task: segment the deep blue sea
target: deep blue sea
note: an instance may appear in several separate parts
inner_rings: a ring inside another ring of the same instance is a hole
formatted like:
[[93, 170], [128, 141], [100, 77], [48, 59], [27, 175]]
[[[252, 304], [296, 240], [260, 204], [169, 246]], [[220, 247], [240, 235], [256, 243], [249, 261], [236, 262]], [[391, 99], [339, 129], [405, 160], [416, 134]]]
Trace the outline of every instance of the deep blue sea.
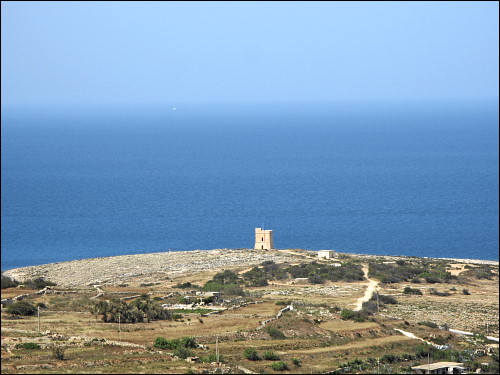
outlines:
[[487, 259], [499, 260], [499, 178], [498, 103], [437, 102], [393, 103], [325, 103], [182, 105], [172, 108], [140, 108], [20, 109], [2, 112], [1, 269], [5, 269], [85, 258], [175, 250], [254, 247], [254, 227], [273, 228], [276, 248], [333, 249], [340, 252]]

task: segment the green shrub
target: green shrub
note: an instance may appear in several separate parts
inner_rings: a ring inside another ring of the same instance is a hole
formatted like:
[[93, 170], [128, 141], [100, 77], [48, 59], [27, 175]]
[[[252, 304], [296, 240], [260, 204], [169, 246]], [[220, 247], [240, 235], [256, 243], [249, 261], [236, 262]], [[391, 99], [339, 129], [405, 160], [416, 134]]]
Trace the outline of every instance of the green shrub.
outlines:
[[198, 346], [196, 342], [194, 337], [184, 337], [177, 339], [168, 340], [162, 337], [157, 337], [154, 342], [154, 347], [162, 349], [171, 349], [173, 350], [181, 348], [195, 348]]
[[151, 283], [142, 283], [138, 286], [143, 287], [147, 287], [157, 285], [161, 284], [159, 282], [155, 283], [153, 282], [149, 282]]
[[480, 265], [462, 273], [462, 275], [467, 276], [474, 277], [477, 279], [491, 279], [495, 275], [492, 271], [490, 265]]
[[162, 349], [172, 349], [169, 340], [166, 339], [162, 337], [157, 337], [154, 342], [154, 347], [156, 347]]
[[223, 293], [227, 295], [240, 296], [244, 296], [245, 294], [244, 290], [243, 289], [240, 285], [236, 284], [227, 284], [229, 285], [225, 285], [223, 289]]
[[340, 314], [342, 319], [347, 320], [353, 318], [355, 314], [355, 312], [351, 310], [347, 309], [343, 309]]
[[410, 353], [405, 353], [401, 354], [401, 359], [405, 360], [406, 361], [411, 360], [415, 360], [416, 358], [416, 356]]
[[41, 277], [32, 280], [28, 280], [22, 283], [26, 288], [31, 289], [42, 289], [46, 287], [47, 286], [53, 286], [57, 285], [56, 283], [48, 281]]
[[395, 355], [391, 354], [385, 354], [385, 355], [381, 357], [380, 362], [385, 363], [393, 363], [398, 361], [399, 359], [399, 357]]
[[325, 282], [323, 278], [319, 275], [317, 274], [313, 274], [309, 276], [308, 279], [311, 284], [323, 284]]
[[[379, 303], [384, 304], [398, 304], [397, 300], [396, 298], [392, 296], [379, 294], [378, 297]], [[376, 300], [377, 298], [374, 294], [371, 299], [372, 300]]]
[[260, 356], [258, 354], [257, 350], [254, 348], [246, 348], [243, 354], [245, 358], [249, 360], [256, 361], [261, 360]]
[[422, 294], [421, 290], [417, 289], [418, 288], [405, 287], [403, 291], [404, 294], [417, 295], [422, 295]]
[[321, 264], [315, 261], [314, 262], [291, 266], [286, 269], [292, 278], [309, 278], [310, 283], [321, 283], [325, 280], [336, 281], [344, 281], [351, 282], [364, 280], [364, 273], [360, 265], [352, 262], [344, 262], [339, 268], [328, 264]]
[[31, 349], [29, 350], [36, 349], [40, 349], [40, 345], [36, 343], [28, 342], [26, 343], [24, 343], [16, 344], [16, 349]]
[[33, 305], [32, 304], [25, 301], [18, 301], [13, 304], [7, 307], [7, 312], [14, 315], [28, 316], [35, 315], [37, 311], [37, 308]]
[[439, 283], [441, 282], [440, 279], [432, 276], [427, 276], [429, 277], [425, 277], [426, 282], [429, 283]]
[[226, 295], [236, 295], [243, 296], [244, 292], [241, 286], [235, 283], [225, 284], [220, 283], [216, 281], [209, 281], [204, 285], [203, 290], [205, 291], [209, 291], [222, 292]]
[[[215, 353], [211, 353], [206, 357], [204, 357], [200, 360], [203, 362], [217, 362], [217, 357]], [[219, 354], [219, 362], [226, 362], [226, 360], [223, 356]]]
[[440, 292], [433, 288], [430, 288], [429, 290], [429, 294], [433, 295], [442, 296], [449, 296], [452, 295], [448, 292]]
[[272, 351], [265, 351], [263, 355], [263, 358], [266, 360], [270, 360], [275, 361], [280, 360], [280, 359], [279, 355], [276, 354]]
[[179, 346], [181, 347], [190, 348], [195, 348], [198, 346], [195, 340], [195, 337], [182, 337], [179, 342]]
[[186, 289], [189, 288], [199, 288], [199, 286], [191, 283], [192, 282], [187, 282], [183, 283], [179, 283], [174, 286], [174, 288]]
[[263, 278], [260, 278], [253, 280], [249, 283], [249, 286], [254, 287], [259, 287], [268, 286], [269, 284], [266, 279], [267, 278], [261, 277]]
[[360, 311], [354, 311], [346, 309], [343, 309], [340, 314], [342, 319], [345, 320], [353, 320], [357, 322], [364, 322], [366, 319], [366, 312]]
[[194, 355], [192, 351], [187, 348], [183, 347], [179, 347], [173, 351], [174, 356], [176, 356], [180, 358], [185, 359], [188, 357], [192, 357]]
[[368, 364], [370, 364], [372, 366], [376, 365], [378, 362], [378, 360], [377, 359], [373, 357], [369, 357], [367, 360]]
[[272, 369], [276, 371], [283, 371], [288, 370], [288, 367], [286, 363], [282, 361], [278, 361], [280, 362], [275, 362], [271, 364]]
[[448, 341], [448, 339], [440, 335], [438, 335], [438, 336], [430, 338], [431, 339], [429, 340], [438, 345], [446, 345]]
[[464, 295], [470, 295], [470, 291], [469, 293], [468, 289], [463, 289], [462, 292]]
[[301, 361], [297, 358], [292, 358], [291, 360], [293, 364], [297, 367], [300, 367], [301, 365]]
[[1, 289], [4, 289], [13, 287], [17, 287], [19, 284], [18, 282], [14, 280], [7, 276], [4, 276], [2, 273], [1, 278]]
[[392, 354], [386, 354], [381, 357], [383, 358], [380, 358], [380, 362], [387, 363], [393, 363], [398, 361], [399, 359], [400, 358], [396, 355]]
[[395, 264], [388, 264], [371, 262], [369, 265], [369, 276], [380, 279], [384, 283], [397, 283], [408, 280], [415, 277], [425, 270], [424, 268], [409, 265], [405, 263], [404, 265]]
[[267, 333], [274, 339], [285, 339], [285, 335], [278, 329], [274, 327], [271, 327], [267, 328]]

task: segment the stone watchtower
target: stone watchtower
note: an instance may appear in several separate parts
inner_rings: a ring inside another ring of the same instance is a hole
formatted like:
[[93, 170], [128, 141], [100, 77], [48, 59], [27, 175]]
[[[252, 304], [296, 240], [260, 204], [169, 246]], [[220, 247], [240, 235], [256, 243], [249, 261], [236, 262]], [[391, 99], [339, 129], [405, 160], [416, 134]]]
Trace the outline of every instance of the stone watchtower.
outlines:
[[259, 228], [255, 228], [255, 245], [254, 249], [265, 250], [269, 250], [274, 249], [273, 236], [273, 231], [271, 230], [266, 230]]

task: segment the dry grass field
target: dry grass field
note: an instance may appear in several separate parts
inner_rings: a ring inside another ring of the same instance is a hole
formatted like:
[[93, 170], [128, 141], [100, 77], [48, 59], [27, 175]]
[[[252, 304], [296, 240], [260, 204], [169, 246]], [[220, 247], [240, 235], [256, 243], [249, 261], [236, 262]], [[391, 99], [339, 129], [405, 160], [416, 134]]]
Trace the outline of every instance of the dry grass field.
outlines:
[[[236, 301], [231, 304], [234, 308], [215, 314], [183, 313], [180, 319], [135, 323], [105, 323], [91, 314], [89, 308], [98, 290], [88, 286], [72, 294], [52, 294], [32, 296], [25, 300], [33, 304], [41, 302], [47, 306], [41, 310], [39, 334], [37, 316], [25, 316], [15, 319], [6, 310], [2, 309], [2, 373], [241, 373], [250, 371], [256, 373], [322, 373], [336, 370], [346, 373], [373, 373], [379, 371], [377, 360], [381, 360], [380, 373], [406, 373], [410, 366], [425, 363], [427, 359], [416, 357], [416, 353], [427, 345], [396, 332], [395, 328], [410, 332], [426, 340], [443, 341], [455, 351], [472, 351], [488, 347], [489, 342], [453, 334], [447, 331], [417, 324], [424, 321], [446, 324], [453, 328], [498, 336], [498, 275], [490, 280], [466, 278], [464, 283], [413, 284], [408, 282], [379, 285], [380, 294], [395, 296], [398, 304], [381, 306], [381, 315], [375, 314], [360, 322], [341, 319], [340, 313], [342, 309], [352, 308], [365, 292], [367, 282], [326, 282], [322, 284], [291, 285], [286, 282], [277, 282], [265, 287], [245, 287], [246, 295], [238, 300], [259, 302], [240, 306]], [[162, 297], [173, 292], [183, 294], [186, 290], [175, 288], [176, 284], [188, 282], [202, 286], [214, 276], [217, 271], [205, 271], [200, 273], [179, 275], [156, 280], [152, 278], [134, 278], [119, 285], [101, 285], [105, 293], [99, 300], [149, 293], [152, 297]], [[152, 346], [156, 337], [164, 337], [170, 340], [187, 336], [206, 346], [190, 350], [203, 362], [188, 362], [173, 356], [172, 350], [162, 350]], [[272, 368], [274, 361], [264, 359], [253, 361], [244, 357], [244, 350], [255, 348], [262, 359], [265, 351], [273, 351], [289, 368], [283, 372]], [[2, 298], [11, 298], [20, 294], [36, 292], [19, 288], [2, 289]], [[277, 312], [291, 302], [295, 308], [283, 314], [282, 318], [270, 321], [264, 328], [260, 327], [264, 320], [276, 317]], [[56, 360], [52, 354], [52, 345], [66, 345], [65, 360]], [[215, 353], [216, 341], [223, 359], [221, 364], [206, 362], [210, 354]], [[461, 275], [467, 271], [463, 264], [453, 262], [450, 266], [452, 274]], [[407, 286], [420, 289], [424, 294], [420, 296], [403, 294], [403, 289]], [[480, 363], [496, 363], [493, 356], [483, 356], [472, 360]], [[430, 288], [450, 292], [449, 296], [430, 295]], [[40, 349], [27, 349], [19, 346], [24, 343], [39, 343]], [[281, 332], [282, 338], [271, 336], [270, 329]], [[249, 267], [237, 267], [234, 272], [248, 271]], [[432, 352], [437, 361], [440, 353]], [[304, 259], [315, 260], [305, 254]], [[467, 289], [470, 294], [463, 294], [463, 289]]]

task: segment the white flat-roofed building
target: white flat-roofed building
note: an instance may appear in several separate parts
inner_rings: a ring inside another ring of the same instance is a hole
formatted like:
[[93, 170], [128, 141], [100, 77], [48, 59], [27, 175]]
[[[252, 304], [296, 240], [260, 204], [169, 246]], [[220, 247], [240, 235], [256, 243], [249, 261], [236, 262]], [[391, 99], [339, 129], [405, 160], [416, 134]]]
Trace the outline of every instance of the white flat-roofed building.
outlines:
[[332, 250], [319, 250], [318, 253], [318, 258], [321, 259], [331, 259], [335, 258], [336, 254], [336, 252]]
[[463, 363], [453, 362], [438, 362], [417, 366], [412, 367], [413, 372], [417, 374], [461, 374], [465, 373], [465, 368], [463, 367]]

